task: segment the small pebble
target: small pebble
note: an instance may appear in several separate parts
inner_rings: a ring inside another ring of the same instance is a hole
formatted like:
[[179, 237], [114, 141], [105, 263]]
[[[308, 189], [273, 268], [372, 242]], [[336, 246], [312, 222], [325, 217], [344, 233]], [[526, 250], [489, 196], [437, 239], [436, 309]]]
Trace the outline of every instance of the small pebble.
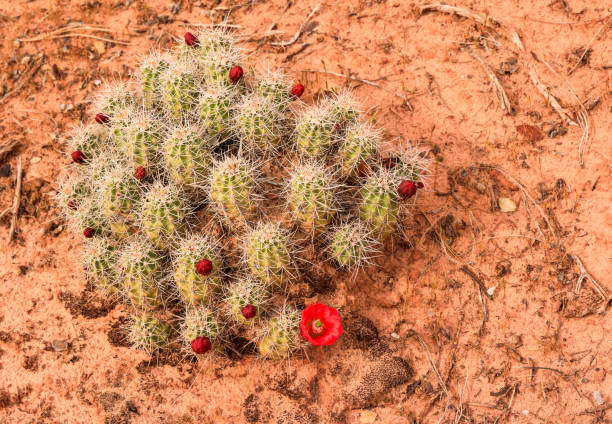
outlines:
[[60, 340], [53, 340], [51, 344], [54, 351], [59, 352], [65, 351], [68, 349], [68, 345], [66, 341]]
[[35, 164], [41, 161], [41, 158], [39, 157], [33, 157], [30, 161], [31, 164]]
[[522, 410], [522, 414], [526, 416], [530, 415], [529, 414], [529, 411], [527, 410]]
[[102, 82], [101, 80], [97, 79], [93, 81], [93, 82], [95, 86], [99, 86]]
[[399, 339], [400, 337], [397, 333], [393, 332], [392, 334], [391, 332], [391, 337], [395, 339]]
[[599, 405], [603, 405], [604, 404], [604, 400], [601, 391], [594, 391], [593, 394], [594, 401]]
[[496, 286], [493, 286], [487, 289], [487, 293], [489, 296], [493, 296], [495, 292], [496, 288]]

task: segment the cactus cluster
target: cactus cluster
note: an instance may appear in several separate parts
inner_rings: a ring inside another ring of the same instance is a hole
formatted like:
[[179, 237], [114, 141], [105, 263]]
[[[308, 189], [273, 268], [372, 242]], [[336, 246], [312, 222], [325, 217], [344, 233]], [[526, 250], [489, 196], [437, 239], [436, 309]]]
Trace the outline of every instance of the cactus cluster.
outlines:
[[300, 348], [300, 313], [286, 299], [288, 285], [298, 280], [305, 262], [302, 253], [309, 244], [328, 246], [324, 253], [337, 267], [355, 269], [366, 266], [398, 224], [401, 211], [422, 184], [425, 160], [411, 148], [406, 149], [393, 166], [385, 166], [380, 150], [381, 132], [361, 117], [360, 109], [349, 92], [339, 92], [308, 106], [299, 99], [305, 88], [300, 84], [292, 86], [281, 72], [244, 72], [240, 65], [242, 58], [229, 33], [212, 30], [185, 34], [185, 43], [170, 52], [154, 52], [144, 59], [132, 81], [108, 86], [94, 103], [95, 123], [77, 128], [69, 142], [71, 163], [57, 198], [71, 227], [85, 238], [84, 268], [88, 278], [106, 294], [130, 305], [133, 315], [128, 335], [134, 346], [152, 353], [178, 340], [199, 359], [226, 352], [226, 344], [236, 333], [253, 341], [262, 357], [283, 359]]

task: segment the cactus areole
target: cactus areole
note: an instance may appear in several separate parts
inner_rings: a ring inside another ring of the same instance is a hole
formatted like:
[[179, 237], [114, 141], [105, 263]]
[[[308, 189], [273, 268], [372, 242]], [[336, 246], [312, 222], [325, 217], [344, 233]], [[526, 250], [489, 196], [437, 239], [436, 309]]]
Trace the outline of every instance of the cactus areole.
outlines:
[[210, 340], [209, 338], [205, 336], [195, 338], [191, 343], [191, 346], [194, 353], [199, 354], [203, 354], [209, 351], [212, 345]]
[[311, 344], [315, 346], [330, 345], [334, 344], [341, 335], [343, 331], [340, 315], [336, 309], [320, 303], [316, 303], [309, 306], [302, 311], [302, 319], [300, 323], [300, 331], [303, 337]]

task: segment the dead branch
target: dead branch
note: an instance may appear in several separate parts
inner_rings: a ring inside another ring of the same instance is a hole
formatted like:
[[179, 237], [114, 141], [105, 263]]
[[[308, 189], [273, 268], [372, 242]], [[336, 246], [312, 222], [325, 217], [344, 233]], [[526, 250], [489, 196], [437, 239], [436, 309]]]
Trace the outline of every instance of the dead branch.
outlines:
[[603, 23], [599, 30], [597, 31], [588, 44], [584, 49], [582, 54], [575, 65], [568, 73], [570, 76], [580, 65], [585, 56], [590, 49], [594, 42], [600, 35], [601, 33], [609, 27], [612, 22], [612, 17], [609, 17], [608, 21]]
[[405, 96], [374, 82], [360, 78], [354, 77], [347, 75], [339, 73], [327, 71], [315, 70], [305, 70], [302, 72], [307, 72], [325, 74], [331, 75], [362, 83], [368, 85], [381, 89], [387, 92], [392, 94], [397, 97], [402, 99], [406, 107], [411, 111], [413, 111], [413, 108], [409, 101], [408, 97]]
[[530, 79], [535, 86], [538, 90], [546, 99], [550, 105], [559, 115], [563, 119], [569, 124], [572, 125], [579, 126], [576, 122], [572, 120], [570, 116], [570, 112], [563, 108], [560, 104], [556, 97], [552, 95], [550, 89], [540, 81], [533, 65], [529, 64], [529, 75]]
[[610, 299], [603, 288], [591, 274], [587, 271], [578, 255], [572, 255], [578, 266], [581, 272], [576, 285], [575, 292], [578, 293], [581, 288], [583, 281], [588, 280], [593, 285], [600, 296], [602, 297], [603, 303], [600, 309], [599, 313], [603, 315], [605, 312]]
[[20, 143], [16, 140], [10, 140], [7, 144], [0, 146], [0, 161], [4, 160], [4, 158]]
[[482, 57], [477, 53], [474, 50], [470, 49], [470, 52], [474, 58], [476, 58], [481, 64], [485, 70], [490, 79], [493, 86], [502, 110], [507, 114], [512, 114], [512, 107], [510, 103], [503, 87], [494, 73]]
[[298, 40], [307, 24], [318, 10], [322, 2], [319, 2], [313, 9], [311, 12], [300, 26], [298, 30], [294, 35], [289, 41], [283, 42], [270, 43], [271, 46], [285, 47], [289, 46], [293, 44]]
[[13, 238], [16, 228], [18, 213], [20, 205], [21, 195], [22, 166], [22, 159], [23, 158], [19, 157], [18, 162], [18, 167], [17, 171], [15, 191], [13, 203], [11, 224], [10, 226], [8, 239], [9, 243]]

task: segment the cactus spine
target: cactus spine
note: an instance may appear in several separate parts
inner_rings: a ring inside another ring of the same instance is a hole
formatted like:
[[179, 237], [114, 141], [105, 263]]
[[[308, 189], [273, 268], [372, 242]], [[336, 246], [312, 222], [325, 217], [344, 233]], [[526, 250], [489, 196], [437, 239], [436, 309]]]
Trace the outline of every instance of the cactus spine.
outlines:
[[209, 134], [220, 137], [224, 139], [230, 136], [233, 116], [232, 109], [236, 101], [236, 92], [232, 88], [221, 86], [216, 87], [212, 86], [205, 92], [201, 94], [198, 109], [200, 118], [204, 127]]
[[251, 96], [245, 98], [238, 108], [236, 121], [237, 121], [238, 132], [245, 146], [249, 151], [259, 153], [277, 153], [280, 146], [282, 132], [281, 117], [278, 108], [270, 98], [261, 96]]
[[175, 119], [179, 119], [192, 110], [197, 101], [198, 95], [198, 82], [195, 73], [195, 66], [184, 60], [177, 60], [170, 63], [168, 69], [163, 72], [160, 76], [162, 97], [167, 110], [171, 118]]
[[161, 76], [169, 67], [169, 58], [162, 54], [154, 53], [146, 57], [146, 58], [140, 66], [138, 77], [142, 88], [143, 99], [145, 107], [153, 110], [158, 104], [159, 100], [161, 100]]
[[99, 288], [109, 296], [118, 296], [121, 292], [121, 288], [117, 280], [116, 269], [118, 258], [118, 250], [114, 244], [108, 239], [99, 238], [93, 240], [86, 246], [85, 263], [87, 274]]

